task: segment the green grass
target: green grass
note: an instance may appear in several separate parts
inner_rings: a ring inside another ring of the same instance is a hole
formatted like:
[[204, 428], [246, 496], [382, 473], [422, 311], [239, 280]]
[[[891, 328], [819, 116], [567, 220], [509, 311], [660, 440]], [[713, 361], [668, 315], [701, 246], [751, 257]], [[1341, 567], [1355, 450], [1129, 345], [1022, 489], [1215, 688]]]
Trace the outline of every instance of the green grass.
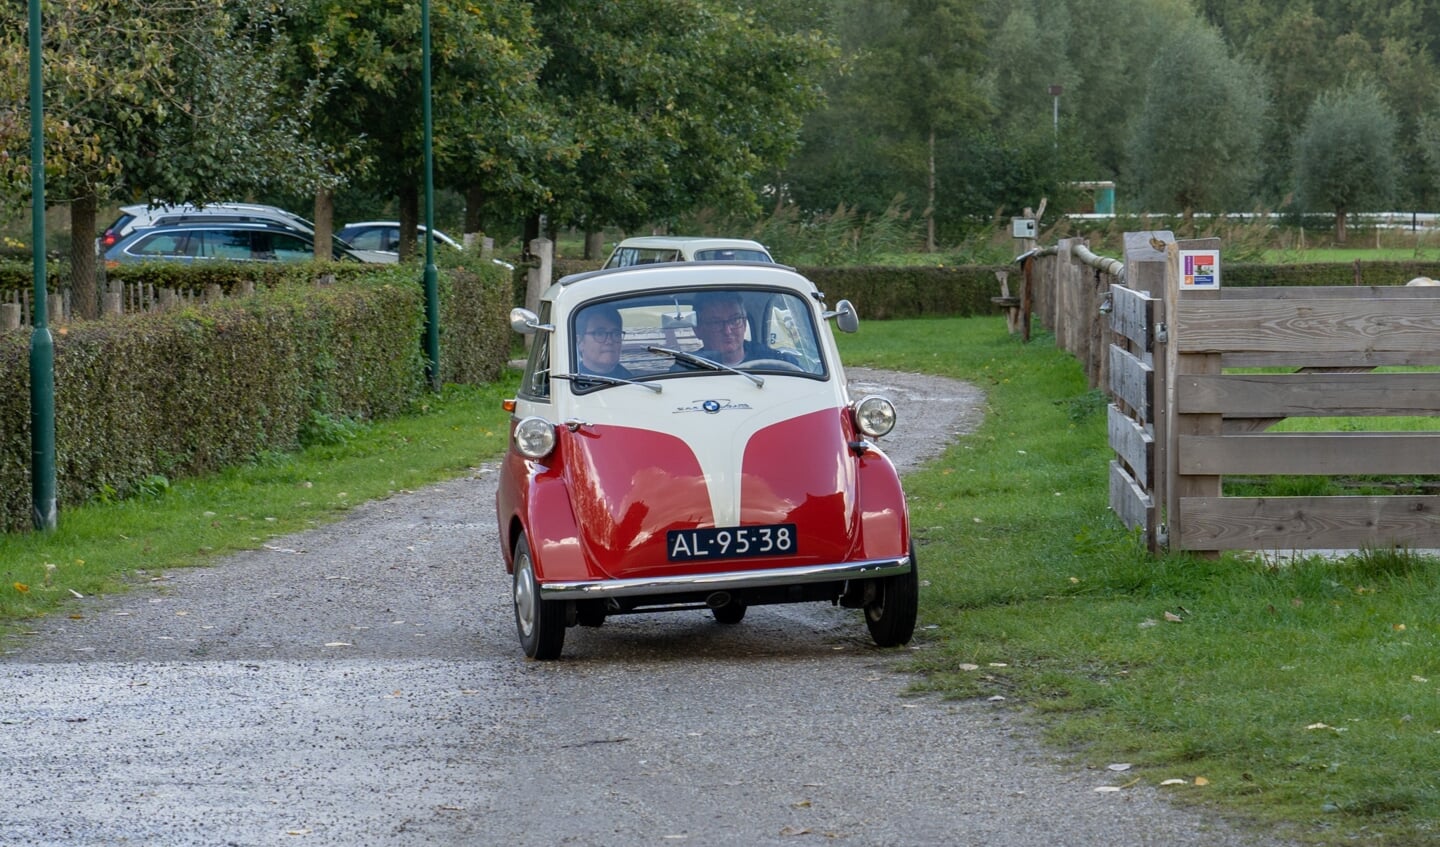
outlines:
[[248, 465], [208, 478], [179, 481], [156, 480], [148, 497], [63, 509], [56, 532], [0, 535], [0, 648], [32, 617], [59, 612], [73, 596], [123, 590], [125, 577], [149, 570], [206, 563], [221, 554], [258, 547], [272, 539], [337, 518], [353, 505], [456, 476], [499, 453], [506, 441], [508, 416], [499, 403], [514, 392], [515, 375], [502, 383], [478, 389], [451, 388], [425, 401], [411, 416], [363, 426], [322, 428], [314, 440], [325, 442], [295, 454], [266, 454]]
[[[1157, 786], [1170, 778], [1185, 781], [1162, 789], [1177, 802], [1203, 804], [1305, 843], [1415, 846], [1440, 839], [1440, 564], [1402, 551], [1380, 551], [1343, 561], [1309, 559], [1277, 564], [1239, 555], [1150, 557], [1108, 512], [1104, 399], [1086, 388], [1079, 364], [1042, 336], [1025, 346], [995, 317], [867, 323], [840, 342], [850, 364], [941, 374], [971, 381], [987, 392], [985, 423], [906, 480], [924, 585], [918, 649], [909, 655], [924, 688], [954, 698], [1003, 697], [1057, 748], [1097, 768], [1095, 782]], [[363, 428], [351, 439], [293, 457], [272, 457], [210, 480], [173, 482], [145, 500], [65, 510], [55, 534], [0, 538], [0, 618], [21, 629], [34, 614], [64, 614], [68, 592], [111, 590], [127, 572], [195, 563], [336, 517], [353, 503], [459, 473], [498, 454], [504, 432], [498, 401], [514, 388], [512, 383], [480, 391], [446, 393], [422, 415]], [[1123, 775], [1102, 770], [1116, 761], [1133, 764]]]
[[927, 644], [914, 661], [928, 689], [961, 699], [1003, 696], [1035, 718], [1050, 741], [1089, 765], [1133, 764], [1108, 782], [1157, 786], [1171, 778], [1185, 781], [1162, 789], [1178, 801], [1206, 804], [1301, 841], [1320, 844], [1415, 845], [1440, 838], [1440, 681], [1440, 564], [1422, 557], [1384, 550], [1347, 561], [1301, 560], [1279, 565], [1232, 553], [1213, 560], [1176, 555], [1152, 559], [1107, 511], [1104, 401], [1086, 388], [1079, 365], [1043, 338], [1022, 346], [995, 317], [960, 320], [872, 322], [842, 341], [849, 362], [939, 373], [974, 381], [988, 394], [986, 422], [934, 464], [906, 479], [923, 578], [922, 635]]

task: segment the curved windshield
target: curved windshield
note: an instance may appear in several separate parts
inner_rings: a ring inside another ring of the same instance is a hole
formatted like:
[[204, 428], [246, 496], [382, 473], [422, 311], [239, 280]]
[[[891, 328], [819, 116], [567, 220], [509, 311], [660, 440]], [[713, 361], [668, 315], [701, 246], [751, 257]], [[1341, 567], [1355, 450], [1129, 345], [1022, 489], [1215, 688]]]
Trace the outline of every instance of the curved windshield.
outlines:
[[803, 297], [786, 289], [707, 289], [652, 292], [588, 304], [571, 314], [571, 365], [574, 374], [600, 376], [589, 385], [576, 382], [577, 390], [615, 385], [617, 380], [642, 380], [732, 372], [788, 374], [824, 378], [828, 371], [817, 338], [814, 311]]

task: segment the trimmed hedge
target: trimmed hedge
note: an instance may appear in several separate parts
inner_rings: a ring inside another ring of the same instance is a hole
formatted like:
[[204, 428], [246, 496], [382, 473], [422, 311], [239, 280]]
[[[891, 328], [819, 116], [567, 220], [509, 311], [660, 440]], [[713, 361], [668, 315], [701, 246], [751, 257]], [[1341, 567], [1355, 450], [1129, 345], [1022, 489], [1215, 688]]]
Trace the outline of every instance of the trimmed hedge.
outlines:
[[[178, 310], [63, 325], [54, 329], [57, 493], [61, 508], [99, 496], [124, 497], [156, 475], [172, 478], [210, 472], [245, 461], [263, 451], [293, 449], [317, 419], [378, 419], [402, 413], [425, 391], [422, 341], [424, 294], [415, 268], [389, 266], [354, 274], [354, 280], [321, 286], [294, 284], [298, 275], [283, 276], [256, 294]], [[508, 275], [497, 270], [456, 268], [441, 272], [442, 377], [451, 381], [492, 381], [506, 366], [510, 340]], [[29, 329], [0, 334], [0, 531], [13, 531], [30, 527]]]

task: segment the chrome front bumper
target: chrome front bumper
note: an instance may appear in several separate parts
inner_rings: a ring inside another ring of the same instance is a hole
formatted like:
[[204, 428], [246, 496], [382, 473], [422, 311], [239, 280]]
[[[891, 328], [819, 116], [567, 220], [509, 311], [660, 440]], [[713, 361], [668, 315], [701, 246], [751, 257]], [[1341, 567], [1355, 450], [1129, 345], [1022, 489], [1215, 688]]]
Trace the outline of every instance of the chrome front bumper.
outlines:
[[663, 577], [567, 582], [542, 583], [538, 588], [543, 600], [573, 600], [677, 594], [701, 591], [744, 589], [875, 578], [905, 573], [912, 567], [909, 555], [901, 557], [842, 563], [761, 570], [679, 575]]

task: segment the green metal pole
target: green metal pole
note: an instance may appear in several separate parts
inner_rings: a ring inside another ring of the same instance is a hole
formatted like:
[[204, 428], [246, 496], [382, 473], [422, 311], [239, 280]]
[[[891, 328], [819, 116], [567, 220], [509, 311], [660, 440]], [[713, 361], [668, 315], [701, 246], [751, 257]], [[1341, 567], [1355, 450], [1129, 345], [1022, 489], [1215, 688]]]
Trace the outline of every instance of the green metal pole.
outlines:
[[34, 529], [53, 532], [57, 525], [56, 474], [55, 450], [54, 343], [48, 325], [43, 139], [43, 91], [41, 69], [42, 50], [40, 0], [29, 0], [29, 31], [32, 203], [32, 241], [34, 292], [34, 311], [30, 349], [32, 465], [32, 516]]
[[423, 60], [422, 83], [425, 190], [425, 240], [426, 262], [423, 276], [426, 321], [425, 334], [426, 376], [432, 391], [439, 391], [441, 387], [439, 338], [440, 334], [439, 318], [438, 271], [435, 263], [434, 246], [434, 206], [431, 83], [431, 48], [429, 0], [422, 0], [422, 48]]

